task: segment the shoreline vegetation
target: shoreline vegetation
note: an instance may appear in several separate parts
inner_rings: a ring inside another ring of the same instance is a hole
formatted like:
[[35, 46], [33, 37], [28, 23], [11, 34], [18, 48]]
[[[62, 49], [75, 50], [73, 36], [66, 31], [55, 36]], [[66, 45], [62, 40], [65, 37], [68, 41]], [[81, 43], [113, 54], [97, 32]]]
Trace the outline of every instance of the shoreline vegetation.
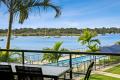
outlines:
[[[22, 28], [18, 29], [13, 29], [11, 34], [14, 36], [54, 36], [58, 37], [63, 36], [81, 36], [79, 35], [83, 33], [81, 32], [85, 29], [70, 28], [35, 28], [37, 29], [29, 28]], [[93, 28], [95, 29], [86, 28], [90, 30], [90, 31], [94, 31], [98, 33], [96, 34], [103, 34], [101, 35], [116, 33], [120, 33], [120, 28], [113, 28], [115, 27], [111, 28], [107, 28], [103, 27], [104, 28]], [[6, 36], [7, 34], [7, 29], [0, 29], [0, 36]]]
[[[78, 43], [80, 43], [88, 48], [87, 49], [87, 50], [84, 51], [86, 52], [95, 52], [99, 51], [100, 46], [100, 42], [99, 39], [97, 39], [93, 38], [97, 36], [97, 35], [96, 31], [91, 31], [88, 29], [84, 29], [83, 31], [82, 29], [81, 36], [79, 36], [78, 40], [77, 38]], [[55, 54], [57, 55], [54, 54], [50, 55], [48, 54], [44, 54], [46, 55], [42, 57], [46, 58], [44, 59], [45, 61], [46, 63], [46, 61], [51, 62], [53, 61], [50, 61], [52, 58], [54, 63], [55, 62], [59, 61], [60, 58], [60, 61], [62, 56], [60, 55]], [[69, 50], [65, 48], [61, 48], [60, 46], [61, 46], [63, 42], [59, 41], [55, 43], [53, 47], [45, 49], [48, 50], [61, 51], [66, 50], [64, 51], [69, 51]], [[68, 59], [68, 57], [63, 57], [66, 59]], [[77, 51], [80, 52], [79, 50], [75, 50], [77, 53]], [[59, 56], [57, 58], [56, 60], [56, 56]], [[54, 56], [52, 55], [56, 55]], [[63, 58], [62, 60], [64, 60]], [[49, 59], [48, 58], [49, 56]]]

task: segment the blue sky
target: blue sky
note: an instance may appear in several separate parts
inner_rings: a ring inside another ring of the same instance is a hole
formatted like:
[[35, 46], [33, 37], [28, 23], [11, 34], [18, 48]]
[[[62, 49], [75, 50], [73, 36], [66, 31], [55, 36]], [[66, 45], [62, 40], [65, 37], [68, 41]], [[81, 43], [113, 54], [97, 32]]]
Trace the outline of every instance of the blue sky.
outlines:
[[[24, 22], [24, 24], [19, 24], [17, 19], [14, 20], [13, 28], [31, 28], [41, 28], [45, 27], [50, 28], [61, 28], [61, 27], [65, 28], [74, 27], [79, 28], [83, 28], [90, 27], [88, 28], [103, 27], [120, 27], [120, 0], [50, 0], [53, 2], [57, 5], [59, 5], [61, 8], [62, 13], [60, 17], [58, 18], [54, 18], [54, 16], [55, 12], [52, 9], [47, 12], [41, 12], [41, 14], [32, 13], [29, 15], [29, 19]], [[6, 8], [5, 8], [1, 6], [0, 11], [0, 28], [4, 29], [7, 28], [8, 24], [8, 16]]]

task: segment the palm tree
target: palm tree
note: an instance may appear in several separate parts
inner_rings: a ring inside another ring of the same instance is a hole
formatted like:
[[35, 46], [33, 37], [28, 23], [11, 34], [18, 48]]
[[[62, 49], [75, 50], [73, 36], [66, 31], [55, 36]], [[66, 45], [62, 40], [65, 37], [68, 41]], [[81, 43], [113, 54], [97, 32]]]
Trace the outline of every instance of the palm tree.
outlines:
[[[61, 56], [62, 58], [62, 54], [56, 53], [44, 53], [42, 60], [42, 61], [46, 61], [54, 63], [58, 63], [58, 61], [60, 58]], [[42, 50], [55, 51], [68, 51], [70, 50], [63, 48], [59, 48], [62, 46], [63, 42], [56, 42], [53, 47], [54, 48], [46, 48]]]
[[[22, 57], [21, 53], [17, 52], [10, 52], [8, 58], [8, 62], [12, 62], [21, 63], [22, 61]], [[1, 52], [0, 53], [0, 62], [6, 62], [6, 57], [5, 59], [6, 55], [6, 53], [7, 52], [3, 51]], [[26, 59], [26, 58], [25, 57], [25, 59]]]
[[[91, 31], [88, 29], [84, 29], [82, 34], [81, 35], [78, 39], [79, 40], [77, 41], [82, 43], [82, 45], [86, 45], [88, 49], [88, 50], [85, 51], [87, 52], [94, 52], [99, 51], [99, 49], [100, 41], [97, 39], [94, 38], [97, 36], [97, 33], [93, 31]], [[95, 63], [96, 61], [96, 56], [93, 56], [93, 59], [95, 59]], [[92, 57], [91, 59], [92, 55], [91, 57], [90, 55], [90, 62], [92, 59]]]
[[[21, 23], [21, 24], [28, 18], [29, 14], [33, 11], [34, 12], [36, 10], [39, 12], [42, 7], [44, 10], [45, 10], [50, 7], [51, 8], [55, 10], [56, 12], [55, 18], [56, 17], [57, 17], [61, 14], [60, 9], [59, 7], [51, 3], [51, 0], [0, 0], [0, 4], [2, 4], [3, 3], [7, 8], [9, 15], [9, 23], [7, 37], [6, 49], [10, 49], [10, 44], [11, 32], [12, 28], [13, 20], [16, 15], [19, 17], [19, 23]], [[6, 54], [6, 58], [9, 56], [8, 51]]]
[[87, 30], [89, 29], [84, 29], [82, 34], [81, 35], [78, 39], [78, 42], [81, 42], [82, 45], [86, 45], [89, 50], [86, 50], [90, 52], [95, 52], [99, 50], [99, 47], [100, 41], [97, 39], [94, 38], [97, 36], [97, 33], [93, 31]]
[[116, 45], [120, 45], [120, 41], [118, 41], [114, 44]]

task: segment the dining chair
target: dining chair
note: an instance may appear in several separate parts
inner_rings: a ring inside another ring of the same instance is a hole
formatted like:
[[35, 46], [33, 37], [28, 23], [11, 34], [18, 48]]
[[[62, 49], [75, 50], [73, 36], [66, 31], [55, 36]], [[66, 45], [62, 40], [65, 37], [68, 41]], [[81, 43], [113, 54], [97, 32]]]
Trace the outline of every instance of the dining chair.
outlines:
[[18, 80], [43, 80], [43, 78], [42, 69], [37, 67], [33, 67], [21, 66], [15, 66], [17, 75], [18, 76]]
[[84, 80], [89, 80], [90, 75], [94, 65], [94, 62], [91, 62], [89, 66], [85, 75], [85, 76]]
[[14, 80], [14, 76], [12, 70], [11, 65], [0, 65], [0, 80]]

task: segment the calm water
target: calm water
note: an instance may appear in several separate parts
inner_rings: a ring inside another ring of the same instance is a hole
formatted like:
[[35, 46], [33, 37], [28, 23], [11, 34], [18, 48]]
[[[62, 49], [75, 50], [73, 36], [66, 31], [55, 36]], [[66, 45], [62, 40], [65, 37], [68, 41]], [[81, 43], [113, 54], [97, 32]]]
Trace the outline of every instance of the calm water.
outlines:
[[[42, 50], [42, 49], [47, 47], [51, 47], [53, 46], [55, 42], [59, 41], [63, 41], [64, 42], [62, 46], [64, 48], [66, 48], [72, 50], [80, 50], [82, 51], [86, 49], [86, 47], [81, 45], [81, 44], [77, 42], [78, 37], [76, 36], [74, 36], [70, 37], [72, 36], [66, 37], [68, 36], [63, 36], [59, 38], [53, 37], [48, 38], [48, 37], [32, 36], [23, 37], [21, 36], [16, 37], [18, 38], [13, 37], [11, 40], [11, 48], [14, 49], [14, 48], [19, 49], [29, 49], [38, 50]], [[101, 44], [101, 46], [108, 46], [112, 45], [116, 42], [120, 40], [120, 34], [109, 34], [105, 35], [100, 35], [95, 38], [98, 38], [100, 40]], [[40, 60], [42, 56], [43, 55], [37, 54], [33, 55], [32, 53], [27, 54], [26, 52], [27, 57], [32, 60]], [[5, 39], [2, 41], [0, 41], [0, 46], [1, 48], [5, 48], [6, 42], [6, 37], [0, 37], [0, 39]]]
[[[70, 37], [72, 36], [66, 37], [68, 36], [63, 36], [59, 38], [53, 37], [48, 38], [48, 37], [33, 36], [29, 36], [25, 37], [20, 36], [16, 38], [14, 36], [11, 40], [11, 48], [24, 49], [35, 49], [40, 50], [47, 47], [51, 47], [53, 46], [55, 42], [59, 41], [63, 41], [64, 42], [62, 46], [63, 48], [67, 48], [71, 50], [74, 50], [79, 49], [84, 50], [85, 48], [85, 46], [83, 46], [79, 43], [77, 41], [78, 37], [76, 36]], [[101, 44], [101, 46], [107, 46], [112, 45], [116, 42], [120, 40], [120, 34], [109, 34], [105, 35], [100, 35], [95, 38], [98, 38], [100, 40]], [[4, 41], [0, 41], [0, 46], [1, 48], [5, 48], [6, 42], [6, 37], [0, 37], [0, 39], [4, 39]]]

